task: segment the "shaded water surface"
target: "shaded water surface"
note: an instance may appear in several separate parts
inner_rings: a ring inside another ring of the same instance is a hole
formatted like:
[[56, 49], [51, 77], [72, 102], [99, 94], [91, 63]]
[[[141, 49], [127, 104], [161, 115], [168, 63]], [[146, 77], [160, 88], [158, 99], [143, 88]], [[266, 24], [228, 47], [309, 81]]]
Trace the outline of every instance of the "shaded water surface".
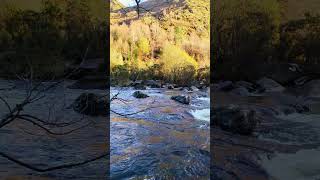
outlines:
[[[0, 151], [38, 168], [47, 168], [64, 164], [81, 162], [106, 152], [108, 144], [106, 140], [108, 130], [107, 123], [108, 117], [90, 117], [81, 115], [73, 111], [70, 106], [77, 97], [82, 93], [88, 91], [71, 89], [65, 88], [73, 82], [67, 82], [54, 89], [45, 93], [46, 97], [25, 107], [21, 113], [32, 115], [51, 122], [78, 122], [71, 127], [60, 129], [62, 128], [53, 129], [56, 133], [64, 132], [91, 123], [84, 128], [69, 134], [60, 136], [49, 134], [31, 123], [22, 121], [18, 119], [11, 124], [5, 127], [0, 129]], [[49, 179], [70, 180], [107, 179], [107, 171], [108, 159], [101, 159], [91, 163], [73, 168], [57, 170], [48, 172], [37, 172], [21, 166], [3, 157], [0, 157], [0, 179], [14, 179], [23, 180], [28, 179], [45, 180]], [[11, 82], [0, 80], [0, 89], [15, 86], [13, 90], [1, 90], [0, 94], [13, 106], [21, 102], [27, 95], [22, 82], [18, 81]], [[0, 102], [0, 117], [9, 112], [6, 106]], [[92, 92], [103, 95], [107, 92], [100, 90], [91, 90], [88, 92]]]

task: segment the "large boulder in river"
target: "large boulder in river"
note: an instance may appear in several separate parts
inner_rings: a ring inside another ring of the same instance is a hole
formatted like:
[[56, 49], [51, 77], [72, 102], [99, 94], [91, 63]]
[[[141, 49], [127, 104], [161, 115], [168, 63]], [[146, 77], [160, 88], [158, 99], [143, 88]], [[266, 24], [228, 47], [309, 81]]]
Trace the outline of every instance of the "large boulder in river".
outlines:
[[142, 98], [145, 98], [150, 97], [148, 95], [143, 93], [140, 91], [135, 91], [133, 94], [133, 96], [136, 98], [140, 98], [138, 99]]
[[212, 121], [214, 125], [219, 127], [224, 130], [239, 134], [245, 135], [249, 135], [253, 133], [257, 125], [258, 120], [256, 116], [255, 111], [247, 109], [242, 109], [238, 107], [228, 106], [227, 107], [223, 107], [217, 108], [214, 109], [214, 113], [212, 117], [213, 119]]
[[99, 116], [99, 115], [103, 116], [108, 114], [108, 106], [109, 106], [108, 102], [105, 98], [101, 98], [101, 97], [95, 94], [91, 93], [82, 93], [74, 102], [72, 105], [74, 111], [79, 112], [77, 113], [93, 116]]
[[183, 104], [188, 104], [186, 105], [190, 104], [190, 96], [186, 96], [180, 95], [178, 96], [172, 96], [171, 99]]
[[269, 78], [263, 77], [265, 78], [262, 78], [256, 82], [265, 92], [281, 92], [285, 90], [285, 89], [282, 85], [275, 81]]

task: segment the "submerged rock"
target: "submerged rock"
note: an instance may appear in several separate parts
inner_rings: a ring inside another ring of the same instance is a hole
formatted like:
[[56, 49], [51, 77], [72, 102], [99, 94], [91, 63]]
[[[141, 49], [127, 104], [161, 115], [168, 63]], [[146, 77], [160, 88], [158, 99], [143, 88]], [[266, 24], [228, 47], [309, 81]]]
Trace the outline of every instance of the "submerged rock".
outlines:
[[135, 91], [133, 94], [134, 97], [137, 98], [145, 98], [150, 97], [148, 95], [143, 93], [140, 91]]
[[183, 104], [188, 104], [186, 105], [190, 104], [190, 96], [185, 96], [181, 95], [179, 96], [172, 96], [171, 99]]
[[92, 116], [107, 115], [109, 110], [108, 109], [108, 101], [95, 94], [91, 93], [82, 93], [74, 102], [72, 105], [74, 111], [78, 112], [78, 113]]
[[212, 123], [213, 121], [213, 124], [219, 127], [224, 130], [239, 134], [245, 135], [249, 135], [253, 133], [257, 125], [258, 121], [254, 110], [242, 109], [238, 107], [229, 106], [227, 107], [222, 107], [214, 109], [214, 113]]
[[167, 88], [171, 90], [174, 89], [174, 85], [168, 85]]

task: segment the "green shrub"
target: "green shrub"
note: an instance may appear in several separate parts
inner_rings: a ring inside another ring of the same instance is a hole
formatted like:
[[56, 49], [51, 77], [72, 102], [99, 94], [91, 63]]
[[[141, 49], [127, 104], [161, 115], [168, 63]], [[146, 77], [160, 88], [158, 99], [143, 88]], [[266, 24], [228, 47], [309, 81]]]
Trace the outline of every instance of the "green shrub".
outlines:
[[161, 57], [162, 69], [162, 71], [166, 79], [173, 82], [178, 83], [184, 83], [185, 80], [189, 81], [193, 80], [196, 74], [196, 70], [198, 69], [198, 63], [190, 56], [184, 51], [180, 48], [174, 45], [168, 44], [163, 48], [163, 49]]
[[113, 67], [110, 74], [111, 76], [111, 85], [118, 85], [123, 86], [128, 85], [128, 84], [130, 80], [130, 74], [129, 67], [126, 65], [118, 65]]
[[110, 68], [112, 69], [116, 66], [122, 65], [124, 64], [122, 55], [114, 49], [112, 48], [110, 48]]
[[144, 37], [143, 37], [139, 39], [137, 43], [139, 53], [142, 55], [148, 55], [150, 52], [150, 47], [148, 39]]

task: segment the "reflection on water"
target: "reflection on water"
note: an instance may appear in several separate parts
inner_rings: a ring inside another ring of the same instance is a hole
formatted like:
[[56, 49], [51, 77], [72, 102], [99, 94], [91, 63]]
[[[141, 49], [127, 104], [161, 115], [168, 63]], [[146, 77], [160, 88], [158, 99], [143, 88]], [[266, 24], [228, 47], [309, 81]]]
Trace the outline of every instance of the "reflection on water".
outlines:
[[[209, 179], [210, 166], [209, 139], [209, 125], [207, 121], [198, 121], [207, 119], [198, 119], [191, 112], [209, 108], [208, 103], [202, 99], [198, 99], [199, 94], [189, 94], [193, 97], [191, 105], [182, 105], [175, 102], [170, 99], [171, 96], [183, 93], [179, 91], [167, 91], [159, 89], [155, 89], [145, 90], [144, 93], [146, 93], [151, 97], [141, 100], [136, 99], [131, 96], [134, 91], [130, 89], [123, 89], [118, 96], [129, 101], [125, 103], [113, 101], [111, 108], [117, 112], [126, 113], [134, 112], [149, 107], [156, 107], [129, 117], [121, 117], [111, 114], [111, 127], [110, 131], [111, 143], [111, 179], [176, 179]], [[112, 89], [112, 93], [116, 93], [118, 89]]]

